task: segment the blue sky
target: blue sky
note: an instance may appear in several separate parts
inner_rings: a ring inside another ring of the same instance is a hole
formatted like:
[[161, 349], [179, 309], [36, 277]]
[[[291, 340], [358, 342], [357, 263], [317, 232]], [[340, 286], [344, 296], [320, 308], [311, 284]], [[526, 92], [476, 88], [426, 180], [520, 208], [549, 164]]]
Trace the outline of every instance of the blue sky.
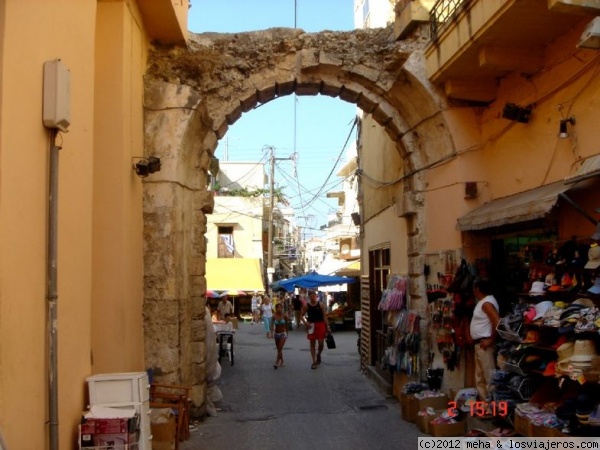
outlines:
[[[352, 129], [352, 125], [357, 112], [356, 106], [338, 99], [325, 96], [286, 96], [272, 101], [244, 114], [229, 130], [218, 146], [216, 156], [223, 161], [267, 161], [267, 156], [263, 150], [265, 146], [274, 146], [276, 158], [289, 158], [296, 151], [298, 155], [296, 170], [292, 161], [277, 161], [274, 180], [277, 185], [283, 188], [298, 216], [309, 218], [299, 220], [300, 225], [315, 229], [326, 223], [326, 215], [337, 209], [337, 201], [325, 198], [326, 192], [340, 189], [341, 179], [335, 175], [345, 160], [346, 151], [344, 145]], [[279, 27], [299, 28], [311, 33], [325, 30], [344, 31], [353, 30], [353, 0], [193, 0], [189, 15], [189, 30], [195, 33], [210, 32], [228, 33], [258, 30]], [[351, 146], [355, 139], [355, 129], [346, 147]], [[328, 183], [324, 183], [335, 165], [335, 169]], [[318, 233], [307, 230], [306, 236]], [[341, 153], [341, 162], [335, 164]]]

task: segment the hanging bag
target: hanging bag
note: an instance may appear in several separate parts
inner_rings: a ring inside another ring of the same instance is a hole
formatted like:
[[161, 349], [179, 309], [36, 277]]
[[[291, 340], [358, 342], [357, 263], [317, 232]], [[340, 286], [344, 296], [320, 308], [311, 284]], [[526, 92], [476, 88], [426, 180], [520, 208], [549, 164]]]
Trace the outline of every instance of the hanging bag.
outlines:
[[329, 332], [326, 336], [326, 344], [328, 349], [334, 349], [336, 348], [336, 344], [333, 335], [330, 333]]

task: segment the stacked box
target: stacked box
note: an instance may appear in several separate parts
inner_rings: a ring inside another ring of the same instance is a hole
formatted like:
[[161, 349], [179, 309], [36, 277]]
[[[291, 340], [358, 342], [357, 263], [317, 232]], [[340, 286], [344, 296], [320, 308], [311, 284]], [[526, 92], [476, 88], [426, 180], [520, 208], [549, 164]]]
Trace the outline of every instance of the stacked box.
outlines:
[[81, 431], [81, 424], [80, 426], [80, 448], [94, 448], [98, 447], [105, 448], [124, 448], [136, 449], [139, 441], [139, 431], [132, 432], [105, 434], [83, 434]]
[[414, 401], [416, 402], [414, 406], [416, 411], [415, 414], [424, 409], [431, 407], [435, 409], [448, 409], [448, 396], [444, 394], [439, 396], [433, 397], [427, 397], [420, 399], [415, 397]]
[[415, 423], [419, 430], [427, 434], [431, 434], [431, 428], [432, 426], [431, 421], [442, 414], [442, 413], [446, 411], [445, 409], [436, 410], [434, 415], [417, 415], [416, 421]]
[[137, 414], [133, 417], [127, 418], [87, 418], [82, 416], [81, 423], [79, 426], [80, 448], [119, 446], [130, 446], [138, 443], [139, 437], [139, 417]]
[[404, 420], [410, 422], [415, 422], [415, 416], [413, 416], [410, 407], [414, 400], [414, 395], [410, 394], [400, 393], [400, 397], [401, 417]]
[[435, 437], [448, 437], [461, 436], [466, 433], [466, 422], [465, 420], [450, 424], [440, 424], [430, 423], [429, 426], [430, 434]]
[[138, 417], [137, 413], [134, 417], [128, 418], [86, 418], [83, 416], [81, 420], [81, 430], [82, 434], [109, 434], [132, 433], [136, 431], [139, 425], [138, 422]]
[[536, 436], [532, 432], [533, 425], [529, 419], [525, 416], [521, 415], [518, 411], [515, 411], [514, 418], [514, 428], [516, 433], [525, 436]]

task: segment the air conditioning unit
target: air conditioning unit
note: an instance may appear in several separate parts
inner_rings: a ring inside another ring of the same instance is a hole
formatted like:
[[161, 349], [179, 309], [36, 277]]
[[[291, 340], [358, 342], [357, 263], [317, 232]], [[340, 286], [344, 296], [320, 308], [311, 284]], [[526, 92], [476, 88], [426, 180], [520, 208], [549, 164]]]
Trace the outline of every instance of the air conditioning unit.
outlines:
[[581, 48], [596, 49], [600, 49], [600, 17], [596, 17], [589, 23], [582, 34], [578, 43], [577, 47]]

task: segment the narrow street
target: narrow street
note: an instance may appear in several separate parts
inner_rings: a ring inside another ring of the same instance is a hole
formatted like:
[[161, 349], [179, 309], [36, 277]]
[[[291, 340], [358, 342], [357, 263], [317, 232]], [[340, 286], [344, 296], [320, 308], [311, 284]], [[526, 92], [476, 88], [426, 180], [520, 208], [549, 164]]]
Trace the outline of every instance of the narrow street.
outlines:
[[337, 348], [323, 351], [323, 361], [317, 370], [312, 370], [309, 346], [304, 330], [290, 332], [284, 351], [285, 367], [273, 369], [276, 353], [273, 340], [266, 338], [263, 326], [240, 323], [235, 337], [233, 366], [224, 358], [220, 383], [223, 399], [216, 405], [220, 409], [218, 416], [205, 419], [191, 435], [191, 439], [179, 445], [181, 450], [225, 449], [306, 449], [317, 448], [321, 450], [345, 448], [350, 449], [413, 449], [417, 444], [417, 437], [422, 435], [414, 425], [401, 420], [399, 406], [395, 398], [385, 397], [365, 375], [361, 374], [357, 349], [357, 334], [354, 330], [334, 332]]

